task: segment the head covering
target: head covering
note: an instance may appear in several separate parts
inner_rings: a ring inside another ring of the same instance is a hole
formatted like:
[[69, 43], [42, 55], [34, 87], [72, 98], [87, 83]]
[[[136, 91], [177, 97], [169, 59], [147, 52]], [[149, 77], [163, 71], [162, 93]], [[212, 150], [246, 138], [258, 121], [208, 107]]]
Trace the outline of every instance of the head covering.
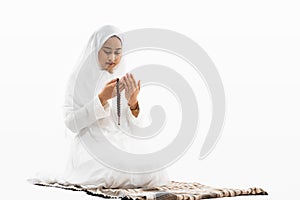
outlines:
[[[91, 36], [88, 42], [72, 72], [67, 83], [65, 94], [65, 98], [63, 106], [63, 114], [66, 116], [69, 112], [74, 111], [80, 108], [93, 99], [97, 95], [100, 93], [106, 83], [111, 79], [119, 76], [123, 74], [124, 70], [124, 62], [122, 58], [119, 64], [115, 68], [113, 74], [111, 74], [107, 71], [101, 67], [98, 58], [98, 52], [106, 41], [113, 36], [117, 36], [120, 40], [123, 45], [123, 40], [122, 33], [119, 29], [113, 26], [109, 25], [105, 25], [94, 32]], [[66, 127], [65, 131], [70, 132]]]

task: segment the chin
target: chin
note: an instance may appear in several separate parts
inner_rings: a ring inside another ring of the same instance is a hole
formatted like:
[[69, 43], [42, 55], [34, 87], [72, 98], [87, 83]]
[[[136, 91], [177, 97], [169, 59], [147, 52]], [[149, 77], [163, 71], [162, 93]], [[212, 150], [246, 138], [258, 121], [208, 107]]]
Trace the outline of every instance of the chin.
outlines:
[[113, 67], [111, 67], [107, 68], [107, 72], [108, 71], [111, 73], [117, 68], [115, 64]]
[[113, 68], [109, 68], [105, 69], [110, 73], [113, 73], [114, 69], [114, 67]]

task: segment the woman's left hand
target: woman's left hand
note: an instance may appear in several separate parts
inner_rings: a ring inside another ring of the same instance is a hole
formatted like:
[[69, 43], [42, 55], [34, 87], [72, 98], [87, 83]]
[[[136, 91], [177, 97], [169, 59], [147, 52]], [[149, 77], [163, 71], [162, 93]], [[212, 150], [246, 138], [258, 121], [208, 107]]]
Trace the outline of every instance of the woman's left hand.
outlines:
[[127, 100], [129, 105], [132, 106], [136, 104], [137, 102], [137, 97], [139, 93], [140, 89], [140, 79], [137, 84], [136, 82], [133, 75], [127, 73], [123, 78], [122, 76], [122, 80], [125, 84], [125, 96]]

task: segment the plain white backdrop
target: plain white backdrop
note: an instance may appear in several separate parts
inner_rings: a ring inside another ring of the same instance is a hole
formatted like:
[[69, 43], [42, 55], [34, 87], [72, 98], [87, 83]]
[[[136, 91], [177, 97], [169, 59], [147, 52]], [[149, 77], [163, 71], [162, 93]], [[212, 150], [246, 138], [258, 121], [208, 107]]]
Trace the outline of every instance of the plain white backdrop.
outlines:
[[[1, 138], [0, 142], [1, 170], [1, 195], [6, 198], [13, 199], [27, 198], [32, 199], [99, 199], [95, 197], [89, 197], [83, 193], [35, 186], [27, 183], [26, 179], [41, 171], [53, 172], [64, 170], [69, 149], [69, 140], [64, 134], [64, 127], [61, 109], [66, 81], [83, 48], [92, 32], [103, 25], [112, 24], [124, 31], [148, 27], [169, 29], [183, 34], [195, 41], [207, 52], [217, 67], [224, 84], [226, 96], [226, 119], [221, 138], [213, 152], [204, 160], [197, 159], [207, 126], [208, 121], [203, 120], [203, 125], [198, 137], [185, 156], [168, 169], [172, 180], [181, 181], [196, 181], [210, 186], [239, 188], [262, 187], [270, 193], [267, 197], [256, 196], [254, 199], [280, 199], [293, 198], [298, 190], [300, 175], [299, 171], [300, 133], [299, 123], [300, 117], [300, 62], [299, 58], [300, 48], [299, 6], [297, 1], [235, 1], [231, 0], [215, 1], [162, 1], [154, 0], [145, 2], [136, 0], [128, 1], [37, 1], [0, 1], [0, 87], [1, 95], [0, 102]], [[253, 199], [252, 197], [237, 197], [236, 199]], [[205, 118], [206, 109], [200, 114]]]

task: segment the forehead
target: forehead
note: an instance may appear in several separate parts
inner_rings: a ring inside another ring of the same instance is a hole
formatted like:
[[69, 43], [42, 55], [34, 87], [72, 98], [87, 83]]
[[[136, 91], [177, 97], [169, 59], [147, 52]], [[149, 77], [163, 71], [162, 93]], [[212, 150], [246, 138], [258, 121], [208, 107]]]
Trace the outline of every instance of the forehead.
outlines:
[[103, 45], [103, 47], [106, 47], [115, 48], [113, 49], [117, 48], [121, 48], [122, 46], [120, 39], [114, 36], [111, 37], [107, 40], [106, 41]]

